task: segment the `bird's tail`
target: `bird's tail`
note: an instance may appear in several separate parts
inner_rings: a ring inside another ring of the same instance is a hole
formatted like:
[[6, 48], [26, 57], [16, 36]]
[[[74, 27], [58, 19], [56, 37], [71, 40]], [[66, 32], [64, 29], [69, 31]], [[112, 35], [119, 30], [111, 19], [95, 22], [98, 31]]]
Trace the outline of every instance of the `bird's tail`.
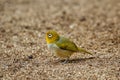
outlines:
[[84, 49], [80, 48], [78, 48], [79, 50], [79, 52], [87, 53], [91, 55], [93, 54], [89, 52]]

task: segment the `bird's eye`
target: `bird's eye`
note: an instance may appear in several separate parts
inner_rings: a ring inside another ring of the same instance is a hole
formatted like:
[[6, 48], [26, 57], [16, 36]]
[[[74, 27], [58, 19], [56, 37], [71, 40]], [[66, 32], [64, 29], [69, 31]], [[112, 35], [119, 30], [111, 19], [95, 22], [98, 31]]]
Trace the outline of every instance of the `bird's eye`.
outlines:
[[51, 38], [52, 36], [52, 34], [48, 34], [48, 37]]

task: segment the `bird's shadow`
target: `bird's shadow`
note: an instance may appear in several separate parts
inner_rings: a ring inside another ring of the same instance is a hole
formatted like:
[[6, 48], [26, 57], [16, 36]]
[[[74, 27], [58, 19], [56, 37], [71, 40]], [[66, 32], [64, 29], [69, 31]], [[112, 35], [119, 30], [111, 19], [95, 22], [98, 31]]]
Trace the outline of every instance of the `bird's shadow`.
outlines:
[[94, 57], [91, 57], [87, 58], [82, 58], [70, 59], [66, 61], [67, 60], [59, 60], [59, 62], [64, 63], [77, 63], [89, 60], [96, 58]]

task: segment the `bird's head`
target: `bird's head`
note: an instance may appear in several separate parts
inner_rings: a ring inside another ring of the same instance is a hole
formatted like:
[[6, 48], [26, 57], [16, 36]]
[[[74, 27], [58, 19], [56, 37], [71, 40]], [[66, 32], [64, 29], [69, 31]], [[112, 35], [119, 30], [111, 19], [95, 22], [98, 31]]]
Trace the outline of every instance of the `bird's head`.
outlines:
[[53, 43], [59, 40], [59, 36], [58, 33], [52, 30], [51, 30], [47, 32], [46, 35], [46, 41], [48, 44]]

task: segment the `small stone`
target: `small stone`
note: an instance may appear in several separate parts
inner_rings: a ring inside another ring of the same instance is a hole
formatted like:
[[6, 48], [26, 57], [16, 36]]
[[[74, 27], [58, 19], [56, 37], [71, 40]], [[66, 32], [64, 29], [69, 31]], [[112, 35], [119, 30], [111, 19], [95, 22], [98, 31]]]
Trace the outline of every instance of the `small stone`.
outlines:
[[33, 56], [31, 55], [27, 57], [30, 59], [33, 59]]
[[85, 17], [81, 17], [80, 20], [81, 21], [86, 21], [86, 18]]
[[78, 25], [76, 24], [71, 24], [69, 27], [72, 29]]

